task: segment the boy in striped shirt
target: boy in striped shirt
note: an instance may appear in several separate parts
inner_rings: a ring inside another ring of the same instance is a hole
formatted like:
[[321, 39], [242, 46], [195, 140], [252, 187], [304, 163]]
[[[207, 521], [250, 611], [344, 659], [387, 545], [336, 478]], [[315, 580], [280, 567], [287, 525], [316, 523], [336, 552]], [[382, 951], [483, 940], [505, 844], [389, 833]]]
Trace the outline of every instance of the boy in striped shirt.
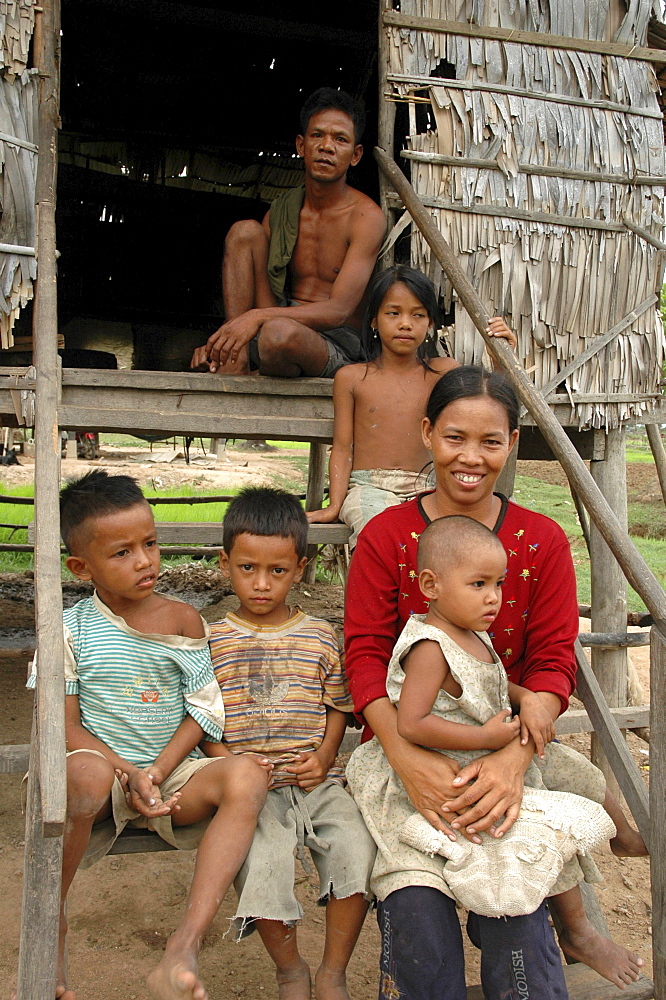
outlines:
[[206, 752], [257, 755], [273, 764], [271, 784], [252, 845], [235, 883], [239, 898], [235, 922], [238, 938], [257, 929], [276, 967], [280, 1000], [310, 1000], [310, 970], [299, 954], [294, 926], [303, 911], [294, 894], [294, 850], [301, 859], [307, 846], [318, 870], [320, 884], [319, 903], [326, 906], [326, 934], [323, 957], [315, 978], [316, 1000], [349, 1000], [345, 980], [346, 968], [362, 926], [368, 903], [369, 877], [377, 849], [354, 802], [344, 788], [344, 770], [335, 760], [352, 709], [336, 638], [330, 625], [285, 604], [291, 585], [300, 580], [305, 566], [308, 524], [298, 499], [280, 490], [249, 487], [229, 504], [223, 525], [222, 571], [230, 580], [239, 602], [238, 610], [211, 626], [211, 652], [214, 670], [224, 698], [226, 718], [223, 744], [206, 746]]
[[[207, 625], [192, 606], [154, 592], [160, 562], [152, 511], [133, 479], [96, 470], [62, 488], [60, 504], [62, 536], [69, 553], [65, 563], [77, 578], [94, 583], [95, 593], [64, 613], [68, 811], [64, 838], [59, 959], [55, 998], [76, 1000], [66, 981], [65, 954], [66, 921], [64, 903], [76, 870], [104, 856], [126, 824], [150, 828], [175, 847], [190, 849], [200, 845], [185, 915], [168, 942], [163, 959], [148, 978], [149, 991], [159, 1000], [206, 1000], [207, 994], [198, 974], [198, 957], [203, 937], [247, 853], [266, 794], [271, 764], [259, 757], [203, 759], [195, 751], [201, 740], [220, 741], [224, 724], [224, 707], [210, 662]], [[35, 687], [35, 666], [27, 686]]]

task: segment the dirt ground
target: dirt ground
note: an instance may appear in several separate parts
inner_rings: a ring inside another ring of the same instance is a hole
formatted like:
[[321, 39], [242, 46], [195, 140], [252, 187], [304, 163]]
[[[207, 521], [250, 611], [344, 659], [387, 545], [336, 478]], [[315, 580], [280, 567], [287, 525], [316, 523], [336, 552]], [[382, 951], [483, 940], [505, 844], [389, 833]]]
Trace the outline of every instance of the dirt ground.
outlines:
[[[69, 897], [70, 932], [69, 955], [71, 982], [80, 1000], [142, 1000], [146, 997], [145, 976], [157, 961], [183, 906], [194, 863], [192, 855], [175, 853], [113, 857], [78, 875]], [[34, 642], [31, 630], [34, 610], [31, 574], [0, 575], [0, 663], [6, 694], [0, 705], [0, 740], [7, 745], [29, 741], [33, 696], [24, 688], [29, 651]], [[273, 973], [256, 935], [237, 946], [225, 937], [234, 902], [229, 895], [211, 929], [202, 954], [201, 966], [212, 1000], [277, 996]], [[275, 481], [276, 474], [296, 482], [301, 471], [295, 460], [297, 452], [281, 456], [252, 452], [229, 452], [230, 462], [203, 462], [191, 467], [148, 463], [140, 451], [135, 459], [124, 453], [106, 457], [104, 464], [128, 466], [141, 483], [159, 479], [164, 487], [190, 480], [200, 487], [220, 489], [249, 482]], [[651, 917], [648, 860], [616, 860], [605, 847], [594, 855], [606, 881], [597, 890], [613, 938], [646, 958], [645, 974], [650, 975], [649, 942]], [[17, 963], [23, 854], [20, 777], [0, 774], [0, 884], [5, 886], [4, 930], [0, 942], [0, 1000], [11, 997]], [[164, 571], [160, 587], [195, 603], [208, 620], [215, 620], [233, 606], [233, 598], [218, 571], [203, 563]], [[373, 915], [369, 915], [350, 966], [350, 994], [356, 1000], [370, 1000], [377, 995], [378, 932]], [[299, 867], [296, 890], [306, 913], [299, 935], [304, 956], [315, 969], [322, 950], [325, 914], [316, 905], [316, 882]], [[337, 629], [342, 627], [342, 588], [322, 584], [300, 585], [293, 599], [305, 610], [330, 620]], [[647, 780], [649, 765], [648, 745], [630, 734], [629, 745]], [[631, 650], [642, 685], [649, 692], [648, 649]], [[32, 478], [31, 462], [2, 470], [7, 485]], [[478, 982], [478, 955], [468, 947], [468, 982]], [[65, 586], [65, 600], [69, 605], [84, 595], [84, 586], [72, 583]], [[523, 474], [536, 475], [535, 465], [546, 465], [541, 478], [551, 477], [553, 464], [520, 462]], [[659, 486], [650, 465], [639, 488], [646, 495]], [[589, 737], [575, 736], [564, 738], [583, 753], [589, 753]], [[64, 462], [63, 475], [80, 474], [88, 463]], [[285, 474], [285, 459], [294, 456], [294, 468]]]

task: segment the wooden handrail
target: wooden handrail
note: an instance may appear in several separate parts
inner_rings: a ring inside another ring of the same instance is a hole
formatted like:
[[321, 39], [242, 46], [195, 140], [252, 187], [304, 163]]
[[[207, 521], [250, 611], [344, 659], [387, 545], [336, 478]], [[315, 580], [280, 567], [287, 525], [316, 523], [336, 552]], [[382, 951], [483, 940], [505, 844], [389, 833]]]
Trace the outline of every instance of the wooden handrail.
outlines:
[[487, 346], [491, 355], [502, 368], [564, 470], [572, 486], [617, 560], [627, 579], [642, 598], [660, 629], [666, 636], [666, 596], [658, 581], [619, 522], [591, 476], [586, 466], [540, 393], [530, 380], [521, 363], [505, 341], [488, 335], [487, 328], [490, 317], [478, 294], [458, 263], [450, 246], [437, 227], [415, 191], [395, 162], [383, 149], [376, 147], [374, 153], [381, 170], [400, 197], [447, 276]]

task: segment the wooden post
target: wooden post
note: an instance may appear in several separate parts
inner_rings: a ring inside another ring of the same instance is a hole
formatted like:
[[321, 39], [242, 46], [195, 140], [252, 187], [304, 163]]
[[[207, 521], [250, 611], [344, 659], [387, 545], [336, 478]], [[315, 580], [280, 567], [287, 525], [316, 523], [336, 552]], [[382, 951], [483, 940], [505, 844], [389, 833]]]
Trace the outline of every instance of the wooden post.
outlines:
[[513, 495], [514, 489], [519, 447], [518, 443], [513, 449], [508, 458], [496, 483], [495, 491], [504, 495], [509, 498]]
[[24, 875], [22, 895], [22, 927], [16, 1000], [45, 1000], [54, 996], [57, 968], [57, 946], [59, 926], [60, 884], [62, 857], [62, 838], [45, 838], [42, 834], [42, 805], [39, 775], [38, 746], [40, 735], [35, 712], [33, 719], [26, 810], [26, 830], [24, 856]]
[[651, 637], [651, 660], [650, 664], [651, 694], [650, 792], [651, 846], [652, 919], [654, 1000], [666, 1000], [666, 839], [664, 832], [666, 824], [666, 636], [658, 629], [653, 627]]
[[530, 380], [521, 363], [505, 341], [489, 336], [486, 331], [490, 316], [478, 294], [461, 268], [450, 246], [434, 223], [429, 212], [391, 157], [382, 148], [376, 148], [373, 155], [400, 197], [438, 260], [483, 339], [493, 359], [499, 364], [533, 418], [590, 515], [623, 569], [627, 579], [644, 601], [654, 620], [666, 632], [666, 594], [625, 531], [591, 477], [589, 471], [544, 399]]
[[655, 424], [646, 424], [646, 430], [659, 480], [661, 490], [664, 501], [666, 504], [666, 451], [662, 439], [659, 425]]
[[[389, 85], [387, 78], [389, 67], [389, 57], [387, 39], [387, 29], [383, 23], [383, 13], [392, 9], [391, 0], [381, 0], [379, 7], [378, 35], [378, 142], [384, 148], [392, 152], [394, 148], [396, 108], [395, 102], [386, 100], [385, 94]], [[380, 193], [380, 205], [387, 219], [389, 231], [392, 227], [396, 213], [390, 206], [388, 197], [392, 188], [380, 171], [379, 181]], [[393, 265], [395, 261], [393, 245], [381, 259], [379, 266], [385, 268]]]
[[[306, 511], [319, 509], [322, 505], [327, 464], [326, 460], [327, 450], [327, 445], [310, 442], [310, 448], [308, 470], [308, 479], [305, 506]], [[303, 578], [304, 582], [310, 584], [315, 583], [316, 569], [316, 558], [318, 549], [317, 545], [309, 545], [307, 551], [308, 561]]]
[[35, 591], [37, 647], [39, 662], [33, 749], [31, 756], [30, 799], [26, 828], [26, 881], [21, 927], [17, 1000], [38, 1000], [54, 996], [60, 889], [60, 860], [66, 808], [63, 641], [58, 496], [60, 465], [60, 439], [57, 415], [60, 380], [59, 358], [57, 352], [57, 314], [55, 212], [59, 78], [59, 41], [60, 21], [58, 0], [43, 0], [40, 8], [42, 49], [34, 55], [39, 71], [39, 154], [36, 185], [37, 229], [35, 242], [38, 272], [33, 319], [34, 360], [37, 372], [35, 430]]
[[[627, 586], [623, 572], [594, 523], [590, 527], [591, 588], [591, 628], [593, 632], [618, 632], [625, 628], [627, 607]], [[609, 430], [605, 435], [605, 457], [601, 460], [592, 460], [590, 466], [592, 477], [616, 515], [621, 526], [627, 531], [625, 430]], [[611, 707], [625, 706], [627, 702], [627, 652], [625, 648], [613, 649], [594, 647], [591, 652], [591, 663], [607, 703]], [[594, 733], [592, 739], [592, 760], [604, 772], [609, 790], [617, 797], [619, 787], [597, 737]], [[596, 431], [594, 435], [603, 435], [603, 431]]]

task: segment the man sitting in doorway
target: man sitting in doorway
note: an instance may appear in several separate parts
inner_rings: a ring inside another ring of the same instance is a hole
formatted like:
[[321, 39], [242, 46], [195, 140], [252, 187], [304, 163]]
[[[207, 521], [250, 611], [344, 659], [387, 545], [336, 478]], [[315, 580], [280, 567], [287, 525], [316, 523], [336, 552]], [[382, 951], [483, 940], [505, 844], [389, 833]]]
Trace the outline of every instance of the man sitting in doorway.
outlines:
[[363, 107], [344, 92], [322, 87], [306, 100], [300, 116], [301, 134], [296, 137], [296, 150], [305, 163], [305, 185], [277, 197], [262, 222], [243, 220], [233, 225], [226, 238], [222, 273], [225, 322], [193, 355], [191, 367], [221, 373], [246, 374], [253, 371], [272, 376], [333, 376], [342, 365], [360, 360], [359, 332], [363, 313], [363, 297], [387, 226], [382, 211], [371, 199], [347, 184], [347, 170], [360, 161], [363, 151], [360, 141], [366, 120]]

